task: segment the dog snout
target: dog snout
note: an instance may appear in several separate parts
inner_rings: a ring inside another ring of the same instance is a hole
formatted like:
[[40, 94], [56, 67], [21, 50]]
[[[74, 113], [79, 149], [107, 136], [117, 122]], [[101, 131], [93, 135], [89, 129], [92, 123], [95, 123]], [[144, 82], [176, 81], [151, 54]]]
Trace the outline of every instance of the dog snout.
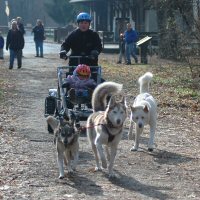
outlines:
[[119, 119], [117, 119], [117, 124], [121, 124], [121, 120]]
[[142, 122], [141, 124], [140, 122], [138, 125], [139, 128], [142, 128], [143, 126]]
[[67, 138], [65, 138], [63, 142], [66, 147], [68, 143], [68, 142]]

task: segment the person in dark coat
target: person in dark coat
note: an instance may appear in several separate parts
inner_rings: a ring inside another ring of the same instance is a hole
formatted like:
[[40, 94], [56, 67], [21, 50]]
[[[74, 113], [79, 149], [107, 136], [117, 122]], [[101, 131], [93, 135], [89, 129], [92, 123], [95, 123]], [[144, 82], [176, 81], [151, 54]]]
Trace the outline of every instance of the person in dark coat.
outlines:
[[14, 64], [14, 60], [16, 56], [17, 59], [18, 68], [22, 68], [22, 50], [24, 47], [25, 41], [24, 43], [24, 38], [22, 32], [18, 29], [17, 22], [18, 21], [12, 21], [11, 25], [11, 29], [8, 32], [6, 40], [6, 50], [10, 49], [10, 62], [9, 69], [12, 69]]
[[16, 19], [18, 27], [18, 28], [22, 33], [24, 36], [25, 32], [24, 26], [22, 22], [22, 18], [21, 17], [17, 17]]
[[[16, 19], [18, 27], [18, 28], [22, 33], [24, 36], [25, 32], [24, 26], [22, 22], [22, 18], [21, 17], [17, 17]], [[22, 53], [22, 57], [25, 57], [23, 55], [23, 51]]]
[[41, 20], [39, 19], [37, 19], [36, 25], [33, 29], [32, 31], [34, 34], [34, 39], [36, 50], [36, 57], [40, 57], [43, 58], [43, 41], [45, 38], [44, 31], [44, 27]]
[[91, 66], [98, 66], [98, 56], [101, 52], [102, 51], [102, 47], [101, 40], [97, 32], [94, 31], [89, 28], [90, 27], [91, 19], [90, 15], [88, 13], [82, 12], [77, 17], [77, 19], [78, 27], [68, 35], [63, 43], [62, 42], [61, 49], [60, 58], [66, 58], [66, 53], [62, 51], [64, 50], [68, 53], [71, 49], [71, 56], [90, 56], [90, 58], [84, 58], [84, 57], [80, 59], [74, 58], [69, 58], [69, 66], [76, 66], [79, 64], [85, 64]]
[[125, 41], [123, 33], [120, 34], [119, 43], [119, 52], [120, 50], [119, 55], [119, 59], [117, 63], [120, 64], [122, 63], [122, 56], [124, 60], [124, 62], [126, 62], [125, 47]]
[[4, 43], [4, 39], [2, 35], [1, 34], [1, 30], [0, 33], [0, 59], [4, 59], [3, 54]]

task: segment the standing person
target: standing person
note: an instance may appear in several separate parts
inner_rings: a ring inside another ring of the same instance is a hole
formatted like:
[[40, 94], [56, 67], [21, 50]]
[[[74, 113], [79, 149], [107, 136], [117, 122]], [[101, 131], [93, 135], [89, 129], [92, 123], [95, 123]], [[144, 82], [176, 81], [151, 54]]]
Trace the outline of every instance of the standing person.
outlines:
[[1, 30], [0, 33], [0, 59], [4, 59], [3, 53], [4, 43], [4, 39], [2, 35], [1, 34]]
[[12, 21], [11, 25], [11, 29], [8, 32], [6, 42], [6, 50], [10, 49], [10, 62], [9, 69], [12, 69], [13, 67], [15, 56], [17, 59], [18, 69], [22, 67], [22, 50], [24, 47], [24, 38], [22, 33], [18, 28], [17, 23], [16, 21]]
[[62, 43], [61, 48], [60, 58], [66, 58], [66, 53], [62, 52], [64, 49], [67, 53], [70, 49], [71, 51], [71, 56], [91, 56], [92, 59], [86, 58], [76, 59], [78, 58], [69, 58], [69, 65], [72, 66], [76, 66], [79, 64], [85, 64], [91, 66], [98, 66], [98, 56], [102, 50], [102, 46], [100, 37], [99, 37], [98, 33], [90, 29], [91, 17], [88, 13], [82, 12], [77, 17], [77, 21], [78, 27], [68, 35], [64, 42]]
[[22, 22], [22, 18], [21, 17], [17, 17], [16, 19], [18, 27], [18, 28], [22, 33], [24, 36], [25, 32], [24, 26]]
[[125, 47], [125, 41], [123, 33], [120, 34], [119, 43], [119, 51], [120, 49], [119, 55], [119, 59], [117, 63], [120, 64], [122, 63], [122, 57], [123, 57], [125, 62], [126, 62]]
[[127, 62], [125, 63], [128, 65], [132, 64], [131, 63], [131, 56], [135, 59], [135, 63], [138, 63], [138, 58], [137, 58], [135, 50], [136, 46], [136, 42], [138, 39], [138, 35], [136, 31], [137, 30], [133, 30], [130, 23], [127, 24], [127, 29], [124, 34], [125, 40], [125, 49]]
[[37, 19], [36, 25], [33, 29], [32, 31], [34, 34], [34, 39], [36, 50], [36, 56], [34, 57], [39, 57], [43, 58], [43, 41], [45, 37], [44, 34], [44, 27], [41, 20], [39, 19]]
[[[22, 22], [22, 18], [20, 17], [17, 17], [16, 19], [18, 28], [22, 33], [24, 36], [25, 32], [24, 26]], [[22, 58], [23, 56], [23, 50], [22, 52]]]

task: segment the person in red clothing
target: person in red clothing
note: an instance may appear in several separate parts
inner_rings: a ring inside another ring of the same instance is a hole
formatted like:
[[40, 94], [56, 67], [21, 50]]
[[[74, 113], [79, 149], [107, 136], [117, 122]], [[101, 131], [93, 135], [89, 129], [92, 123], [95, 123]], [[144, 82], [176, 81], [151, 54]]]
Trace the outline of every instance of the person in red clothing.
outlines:
[[84, 64], [79, 64], [75, 69], [72, 75], [68, 75], [64, 82], [62, 86], [64, 88], [66, 88], [66, 96], [68, 96], [70, 100], [70, 101], [76, 103], [77, 101], [77, 97], [80, 101], [80, 98], [83, 99], [85, 99], [88, 103], [89, 107], [91, 107], [90, 102], [93, 91], [97, 85], [97, 83], [91, 77], [91, 71], [89, 66]]

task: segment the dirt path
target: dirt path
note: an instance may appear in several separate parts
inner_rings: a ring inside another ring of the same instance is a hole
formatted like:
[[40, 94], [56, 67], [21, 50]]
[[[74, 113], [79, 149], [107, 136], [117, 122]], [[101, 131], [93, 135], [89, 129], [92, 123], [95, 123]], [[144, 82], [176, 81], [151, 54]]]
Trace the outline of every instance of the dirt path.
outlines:
[[0, 72], [3, 79], [10, 79], [7, 83], [8, 93], [6, 93], [6, 100], [5, 105], [0, 105], [0, 156], [0, 199], [27, 199], [50, 199], [54, 200], [69, 199], [85, 199], [89, 200], [100, 199], [135, 199], [139, 200], [148, 199], [200, 199], [200, 149], [199, 145], [200, 141], [200, 131], [198, 118], [191, 118], [186, 115], [180, 115], [181, 111], [175, 110], [171, 108], [166, 112], [161, 110], [158, 121], [156, 140], [157, 147], [153, 153], [146, 152], [148, 139], [148, 135], [144, 134], [142, 138], [140, 152], [129, 152], [133, 142], [127, 139], [127, 132], [124, 133], [123, 139], [120, 143], [114, 168], [117, 174], [117, 178], [113, 180], [108, 179], [107, 171], [93, 173], [94, 162], [94, 158], [86, 137], [80, 137], [80, 159], [76, 174], [72, 176], [67, 176], [62, 180], [58, 180], [58, 172], [56, 160], [56, 155], [52, 135], [47, 133], [44, 115], [44, 100], [48, 92], [48, 88], [56, 88], [56, 67], [65, 63], [55, 56], [48, 55], [43, 59], [35, 58], [32, 56], [26, 56], [23, 60], [23, 68], [20, 70], [15, 69], [11, 70], [7, 70], [7, 63], [1, 63], [1, 67]]

